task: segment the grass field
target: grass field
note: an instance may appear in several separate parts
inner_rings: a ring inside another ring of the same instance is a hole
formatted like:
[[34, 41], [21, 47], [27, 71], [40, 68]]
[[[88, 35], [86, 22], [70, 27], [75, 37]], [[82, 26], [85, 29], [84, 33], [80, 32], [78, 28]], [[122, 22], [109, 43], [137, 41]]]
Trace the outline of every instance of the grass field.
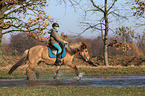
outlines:
[[28, 88], [0, 88], [0, 96], [145, 96], [145, 87], [123, 87], [119, 88], [115, 87], [61, 87], [49, 88], [51, 87], [45, 88], [30, 88], [26, 87]]
[[[31, 87], [26, 87], [24, 88], [0, 88], [0, 96], [145, 96], [145, 87], [120, 87], [122, 88], [114, 87], [44, 87], [37, 88]], [[100, 65], [96, 67], [91, 66], [89, 65], [85, 62], [79, 59], [73, 61], [75, 65], [77, 65], [78, 68], [80, 72], [84, 72], [85, 73], [84, 76], [114, 76], [118, 75], [122, 76], [126, 75], [126, 76], [130, 75], [131, 76], [145, 76], [145, 67], [144, 65], [138, 66], [133, 66], [136, 64], [141, 61], [137, 61], [130, 62], [132, 59], [129, 57], [128, 61], [123, 61], [125, 62], [129, 62], [130, 66], [122, 66], [121, 63], [119, 64], [119, 61], [115, 61], [110, 62], [111, 63], [117, 62], [116, 65], [112, 65], [108, 67], [101, 65], [101, 62], [103, 61], [95, 60], [94, 58], [94, 62], [100, 62]], [[19, 58], [20, 57], [6, 57], [8, 64], [2, 65], [1, 64], [0, 71], [0, 79], [12, 79], [25, 78], [25, 74], [27, 65], [20, 66], [12, 75], [8, 75], [7, 73], [11, 67]], [[56, 67], [54, 66], [48, 66], [44, 64], [40, 64], [36, 69], [40, 72], [40, 78], [48, 78], [53, 77]], [[72, 77], [70, 76], [75, 76], [74, 70], [73, 70], [66, 66], [62, 66], [61, 70], [59, 71], [64, 74], [61, 76], [67, 76]], [[117, 59], [117, 60], [120, 60], [120, 62], [123, 62], [122, 59]], [[113, 59], [116, 60], [115, 58], [114, 56]], [[135, 63], [134, 65], [132, 64]]]

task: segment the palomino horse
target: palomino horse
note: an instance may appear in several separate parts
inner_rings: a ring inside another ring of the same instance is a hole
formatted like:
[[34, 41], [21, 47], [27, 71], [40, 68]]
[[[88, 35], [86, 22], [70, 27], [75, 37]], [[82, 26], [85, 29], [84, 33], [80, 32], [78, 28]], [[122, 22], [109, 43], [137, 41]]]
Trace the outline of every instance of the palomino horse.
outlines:
[[[38, 45], [36, 46], [35, 46], [31, 48], [30, 49], [25, 51], [24, 54], [23, 58], [22, 58], [14, 65], [12, 67], [8, 73], [8, 74], [12, 74], [13, 71], [18, 67], [28, 60], [29, 62], [29, 64], [26, 70], [27, 78], [27, 80], [31, 79], [29, 78], [29, 74], [31, 70], [35, 72], [37, 79], [38, 77], [38, 73], [35, 69], [36, 66], [39, 65], [40, 62], [44, 62], [48, 65], [55, 65], [56, 58], [50, 58], [49, 55], [48, 47], [46, 46]], [[63, 64], [67, 65], [75, 70], [76, 75], [78, 76], [79, 74], [77, 67], [73, 64], [72, 63], [73, 58], [78, 54], [80, 54], [83, 58], [84, 60], [89, 62], [90, 64], [90, 57], [88, 52], [87, 47], [84, 43], [80, 42], [78, 43], [74, 43], [70, 44], [70, 51], [66, 50], [66, 56], [62, 59], [64, 60]], [[57, 69], [54, 76], [54, 80], [56, 78], [59, 70], [61, 66], [62, 65], [57, 65]], [[93, 64], [92, 61], [91, 64]]]

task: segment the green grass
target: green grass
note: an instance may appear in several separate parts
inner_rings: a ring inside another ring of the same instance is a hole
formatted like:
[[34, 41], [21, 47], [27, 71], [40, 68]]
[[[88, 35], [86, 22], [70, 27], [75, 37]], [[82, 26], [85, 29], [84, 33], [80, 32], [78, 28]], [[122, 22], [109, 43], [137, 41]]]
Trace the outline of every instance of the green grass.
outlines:
[[123, 87], [119, 88], [115, 87], [56, 87], [52, 88], [50, 87], [46, 88], [40, 87], [42, 88], [31, 88], [27, 87], [25, 88], [0, 88], [0, 96], [145, 96], [145, 87]]

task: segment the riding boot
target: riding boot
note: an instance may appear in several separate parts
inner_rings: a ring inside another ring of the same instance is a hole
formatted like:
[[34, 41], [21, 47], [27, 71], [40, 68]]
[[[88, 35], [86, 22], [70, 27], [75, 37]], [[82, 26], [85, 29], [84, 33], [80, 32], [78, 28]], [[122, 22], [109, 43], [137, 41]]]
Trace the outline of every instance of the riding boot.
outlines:
[[60, 53], [59, 53], [57, 56], [56, 60], [56, 64], [59, 65], [60, 65], [64, 62], [61, 60], [62, 56]]

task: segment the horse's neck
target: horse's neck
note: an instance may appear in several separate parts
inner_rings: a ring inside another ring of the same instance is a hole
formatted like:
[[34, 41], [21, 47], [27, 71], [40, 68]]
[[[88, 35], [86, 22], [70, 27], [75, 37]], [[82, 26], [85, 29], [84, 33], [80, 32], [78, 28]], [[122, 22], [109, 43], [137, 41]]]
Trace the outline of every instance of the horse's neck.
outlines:
[[82, 43], [70, 43], [70, 47], [69, 45], [70, 49], [69, 47], [70, 50], [67, 51], [72, 55], [77, 55], [79, 52], [78, 48], [79, 50]]

